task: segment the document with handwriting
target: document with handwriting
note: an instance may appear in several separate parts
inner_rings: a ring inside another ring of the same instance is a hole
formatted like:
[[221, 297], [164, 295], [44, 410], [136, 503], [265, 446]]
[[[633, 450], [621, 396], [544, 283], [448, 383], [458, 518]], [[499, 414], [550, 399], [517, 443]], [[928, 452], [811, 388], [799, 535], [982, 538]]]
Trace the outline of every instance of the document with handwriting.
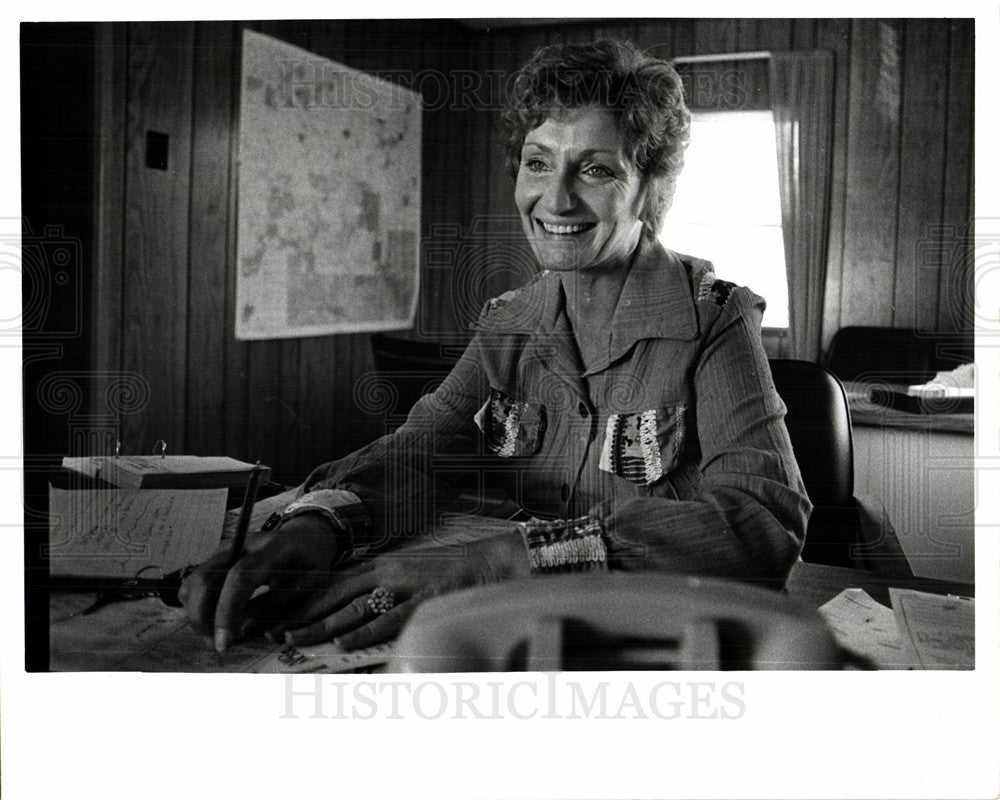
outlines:
[[91, 578], [130, 579], [149, 567], [166, 574], [187, 566], [200, 563], [215, 552], [219, 545], [227, 496], [227, 489], [178, 490], [124, 489], [65, 490], [50, 486], [50, 538], [46, 552], [52, 576]]
[[897, 624], [907, 646], [912, 650], [921, 669], [973, 669], [975, 665], [975, 600], [970, 598], [937, 595], [913, 590], [890, 588], [890, 595]]

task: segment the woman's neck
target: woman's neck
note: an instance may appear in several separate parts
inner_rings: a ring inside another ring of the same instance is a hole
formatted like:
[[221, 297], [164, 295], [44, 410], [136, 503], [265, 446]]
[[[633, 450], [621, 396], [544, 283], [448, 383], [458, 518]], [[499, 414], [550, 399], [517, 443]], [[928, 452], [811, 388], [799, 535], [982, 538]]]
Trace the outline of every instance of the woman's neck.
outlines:
[[631, 265], [631, 259], [611, 267], [563, 273], [561, 277], [566, 298], [566, 310], [585, 369], [594, 369], [607, 358], [610, 351], [612, 324], [624, 284]]
[[628, 263], [623, 263], [614, 268], [565, 273], [562, 277], [567, 303], [567, 312], [575, 330], [593, 329], [598, 330], [607, 329], [614, 315], [629, 268]]

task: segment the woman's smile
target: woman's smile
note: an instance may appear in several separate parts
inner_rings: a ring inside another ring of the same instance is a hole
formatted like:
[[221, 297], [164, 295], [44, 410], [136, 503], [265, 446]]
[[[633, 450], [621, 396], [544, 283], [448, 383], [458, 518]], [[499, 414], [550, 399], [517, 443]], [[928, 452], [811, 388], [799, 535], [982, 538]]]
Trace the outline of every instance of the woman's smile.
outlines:
[[549, 234], [563, 236], [583, 233], [591, 230], [595, 227], [595, 223], [581, 223], [577, 224], [557, 223], [549, 223], [542, 220], [537, 220], [537, 222], [544, 232]]

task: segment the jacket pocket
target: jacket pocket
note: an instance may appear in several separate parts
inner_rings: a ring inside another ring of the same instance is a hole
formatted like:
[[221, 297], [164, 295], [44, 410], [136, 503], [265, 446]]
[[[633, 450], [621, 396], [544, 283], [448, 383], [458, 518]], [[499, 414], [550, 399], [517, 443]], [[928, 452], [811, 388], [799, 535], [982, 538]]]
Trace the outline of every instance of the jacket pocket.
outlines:
[[612, 414], [608, 420], [599, 464], [600, 468], [639, 485], [651, 485], [675, 468], [679, 462], [685, 436], [684, 423], [685, 405], [677, 405], [672, 407], [653, 409], [631, 414]]
[[547, 423], [546, 410], [543, 405], [516, 400], [510, 396], [496, 389], [491, 388], [489, 398], [475, 416], [475, 422], [485, 436], [487, 447], [499, 457], [526, 456], [535, 455], [540, 451]]

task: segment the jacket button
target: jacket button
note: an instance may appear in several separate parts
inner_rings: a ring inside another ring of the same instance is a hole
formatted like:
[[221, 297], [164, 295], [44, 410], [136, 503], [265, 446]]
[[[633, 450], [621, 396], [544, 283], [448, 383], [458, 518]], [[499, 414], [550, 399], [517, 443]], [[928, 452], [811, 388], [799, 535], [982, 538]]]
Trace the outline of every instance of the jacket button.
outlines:
[[563, 483], [561, 487], [561, 498], [563, 502], [566, 502], [569, 498], [570, 489], [567, 483]]
[[589, 415], [589, 411], [586, 405], [583, 401], [580, 401], [578, 405], [578, 412], [582, 418], [587, 418]]

